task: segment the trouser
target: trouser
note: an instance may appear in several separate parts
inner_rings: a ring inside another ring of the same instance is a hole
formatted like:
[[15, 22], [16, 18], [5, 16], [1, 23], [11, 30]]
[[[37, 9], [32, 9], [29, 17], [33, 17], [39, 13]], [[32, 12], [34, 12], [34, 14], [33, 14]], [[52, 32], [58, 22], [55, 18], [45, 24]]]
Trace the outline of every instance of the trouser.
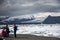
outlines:
[[14, 31], [14, 37], [16, 37], [16, 31]]
[[3, 38], [0, 38], [0, 40], [3, 40]]
[[6, 37], [9, 37], [9, 33], [8, 34], [7, 32]]

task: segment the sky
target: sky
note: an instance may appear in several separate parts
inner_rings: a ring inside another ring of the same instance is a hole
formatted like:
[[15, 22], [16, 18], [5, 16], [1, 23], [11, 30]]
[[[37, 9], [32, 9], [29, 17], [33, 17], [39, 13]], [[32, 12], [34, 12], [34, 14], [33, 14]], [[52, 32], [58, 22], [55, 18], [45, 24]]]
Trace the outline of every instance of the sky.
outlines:
[[58, 15], [60, 15], [60, 0], [0, 0], [0, 16], [16, 16], [20, 15], [33, 14], [42, 13], [42, 14], [46, 12], [51, 12], [49, 13], [53, 12], [55, 13], [51, 15], [56, 15], [57, 12], [59, 12]]

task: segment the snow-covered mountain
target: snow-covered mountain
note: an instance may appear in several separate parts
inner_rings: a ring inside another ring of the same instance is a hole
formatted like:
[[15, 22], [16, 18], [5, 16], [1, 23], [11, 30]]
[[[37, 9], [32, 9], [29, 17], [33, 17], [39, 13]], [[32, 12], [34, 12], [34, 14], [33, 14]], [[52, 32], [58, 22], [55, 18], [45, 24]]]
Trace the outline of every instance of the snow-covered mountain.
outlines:
[[11, 17], [3, 21], [6, 23], [41, 23], [47, 18], [49, 14], [45, 14], [39, 13], [38, 14], [34, 14], [24, 15]]
[[43, 22], [43, 24], [60, 24], [60, 16], [51, 16], [49, 15]]
[[4, 20], [10, 17], [6, 16], [0, 16], [0, 21]]

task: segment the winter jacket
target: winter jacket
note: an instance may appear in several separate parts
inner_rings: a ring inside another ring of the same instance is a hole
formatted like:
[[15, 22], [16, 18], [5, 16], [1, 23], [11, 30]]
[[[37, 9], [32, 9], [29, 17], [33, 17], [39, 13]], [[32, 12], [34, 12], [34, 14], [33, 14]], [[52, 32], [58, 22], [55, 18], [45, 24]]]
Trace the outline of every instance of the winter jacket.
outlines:
[[6, 33], [6, 32], [3, 28], [2, 32], [2, 36], [5, 37]]

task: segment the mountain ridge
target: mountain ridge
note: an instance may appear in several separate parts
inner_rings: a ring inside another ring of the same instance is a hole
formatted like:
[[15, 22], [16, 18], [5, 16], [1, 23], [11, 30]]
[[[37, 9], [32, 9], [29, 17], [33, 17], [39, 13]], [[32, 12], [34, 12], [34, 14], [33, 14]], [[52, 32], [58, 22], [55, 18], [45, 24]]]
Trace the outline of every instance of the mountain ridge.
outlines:
[[[11, 24], [15, 23], [18, 24], [22, 24], [20, 23], [25, 24], [42, 24], [40, 23], [47, 24], [53, 24], [60, 23], [60, 21], [57, 20], [60, 20], [60, 16], [51, 16], [50, 14], [46, 15], [48, 14], [43, 14], [43, 15], [39, 13], [38, 14], [34, 14], [26, 15], [16, 16], [10, 17], [1, 21], [0, 24], [2, 23], [3, 25], [3, 23], [6, 24], [6, 23]], [[56, 20], [56, 21], [55, 22], [55, 20]], [[54, 21], [54, 22], [53, 23], [53, 21]]]

